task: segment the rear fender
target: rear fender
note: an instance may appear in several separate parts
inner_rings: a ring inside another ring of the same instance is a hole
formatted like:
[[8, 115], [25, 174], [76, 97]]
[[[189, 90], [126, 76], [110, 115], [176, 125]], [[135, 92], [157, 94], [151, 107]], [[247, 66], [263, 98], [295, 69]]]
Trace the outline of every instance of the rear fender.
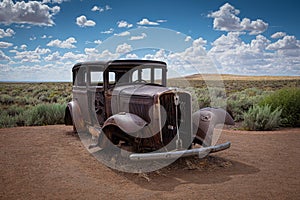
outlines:
[[77, 132], [78, 131], [85, 131], [86, 129], [84, 120], [82, 116], [83, 116], [79, 105], [77, 101], [72, 101], [68, 103], [67, 106], [65, 113], [65, 124], [68, 125], [73, 125]]
[[72, 114], [71, 115], [72, 111], [72, 108], [70, 104], [71, 103], [68, 103], [66, 108], [65, 111], [64, 121], [65, 125], [73, 125]]

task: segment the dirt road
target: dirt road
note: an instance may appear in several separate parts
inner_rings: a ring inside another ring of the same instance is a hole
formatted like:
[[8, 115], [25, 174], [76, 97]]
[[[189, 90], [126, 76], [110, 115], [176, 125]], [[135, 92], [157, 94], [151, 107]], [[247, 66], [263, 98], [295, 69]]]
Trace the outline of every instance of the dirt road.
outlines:
[[168, 167], [148, 174], [130, 174], [113, 170], [98, 162], [82, 145], [79, 139], [71, 135], [72, 127], [60, 126], [30, 127], [22, 127], [7, 129], [0, 129], [0, 199], [141, 199], [300, 199], [300, 129], [287, 129], [271, 132], [246, 132], [225, 130], [221, 137], [221, 141], [232, 141], [232, 147], [228, 150], [214, 154], [202, 160], [196, 158], [180, 159]]

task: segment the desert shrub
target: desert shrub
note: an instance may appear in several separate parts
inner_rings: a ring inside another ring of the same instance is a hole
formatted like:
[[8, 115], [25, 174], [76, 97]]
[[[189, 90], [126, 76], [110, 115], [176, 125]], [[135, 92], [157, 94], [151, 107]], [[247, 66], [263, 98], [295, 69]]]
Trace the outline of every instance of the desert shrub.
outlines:
[[285, 126], [299, 126], [300, 124], [300, 88], [285, 88], [277, 91], [267, 96], [259, 102], [259, 105], [270, 105], [272, 110], [276, 110], [276, 108], [281, 107], [282, 109], [282, 113], [281, 117], [283, 118], [282, 125]]
[[7, 94], [1, 94], [0, 97], [0, 103], [2, 104], [9, 105], [14, 103], [14, 98]]
[[197, 88], [195, 92], [196, 93], [198, 106], [199, 108], [210, 107], [225, 107], [226, 103], [226, 94], [224, 89], [223, 88], [213, 87], [211, 88]]
[[37, 100], [32, 97], [24, 96], [17, 96], [14, 101], [17, 105], [35, 105], [37, 102]]
[[64, 114], [66, 106], [65, 104], [41, 104], [36, 106], [31, 109], [27, 110], [24, 114], [26, 118], [25, 124], [30, 126], [35, 125], [44, 125], [63, 124], [64, 122]]
[[250, 88], [242, 91], [231, 94], [227, 99], [227, 111], [232, 114], [233, 118], [234, 116], [235, 121], [242, 121], [244, 118], [244, 113], [248, 111], [252, 106], [256, 104], [263, 99], [266, 95], [272, 93], [269, 91], [265, 91], [255, 88]]
[[66, 104], [40, 104], [40, 105], [28, 107], [27, 108], [19, 107], [14, 105], [2, 111], [0, 115], [0, 128], [7, 127], [23, 126], [25, 125], [29, 126], [38, 125], [44, 125], [63, 124], [64, 122], [64, 114], [66, 106]]
[[10, 93], [10, 95], [14, 97], [20, 95], [20, 91], [21, 93], [20, 89], [17, 88], [13, 89]]
[[10, 116], [5, 112], [1, 112], [0, 117], [0, 128], [11, 127], [12, 127], [16, 126], [16, 122], [14, 117]]
[[198, 104], [198, 108], [209, 107], [210, 105], [211, 100], [209, 94], [209, 92], [207, 88], [199, 88], [196, 90], [196, 94], [197, 98], [196, 100]]
[[11, 127], [19, 126], [23, 126], [24, 124], [24, 119], [23, 112], [22, 108], [17, 108], [15, 109], [11, 108], [7, 110], [1, 112], [0, 117], [0, 128]]
[[23, 114], [24, 110], [24, 108], [16, 105], [13, 105], [11, 106], [6, 109], [6, 114], [10, 116], [16, 116], [22, 114]]
[[273, 111], [271, 110], [271, 106], [267, 105], [261, 105], [263, 106], [256, 105], [252, 107], [248, 110], [249, 111], [244, 113], [244, 119], [243, 123], [244, 127], [248, 130], [272, 130], [275, 128], [279, 127], [281, 120], [280, 116], [282, 112], [282, 109], [278, 107]]

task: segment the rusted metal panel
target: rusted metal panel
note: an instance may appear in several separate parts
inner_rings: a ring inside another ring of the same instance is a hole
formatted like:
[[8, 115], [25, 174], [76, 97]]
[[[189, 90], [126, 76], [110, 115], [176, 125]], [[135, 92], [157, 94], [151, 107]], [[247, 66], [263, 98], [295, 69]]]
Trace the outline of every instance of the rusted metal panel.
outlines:
[[[72, 113], [73, 120], [77, 123], [79, 127], [85, 126], [87, 131], [95, 137], [98, 137], [98, 143], [92, 146], [99, 146], [103, 148], [111, 142], [136, 153], [153, 152], [149, 154], [135, 154], [131, 155], [132, 160], [142, 159], [161, 159], [181, 155], [185, 156], [198, 154], [199, 156], [208, 153], [223, 150], [230, 147], [230, 143], [212, 147], [199, 149], [189, 149], [192, 143], [202, 144], [205, 138], [209, 138], [212, 133], [214, 126], [219, 123], [234, 124], [233, 120], [225, 110], [220, 109], [208, 108], [202, 109], [192, 115], [192, 104], [191, 95], [187, 92], [166, 87], [166, 63], [158, 61], [136, 60], [115, 60], [117, 61], [97, 62], [87, 62], [76, 64], [73, 68], [73, 103], [77, 102], [75, 107], [67, 110]], [[101, 71], [103, 82], [99, 85], [97, 81], [96, 84], [91, 84], [91, 73], [94, 69], [97, 72]], [[150, 71], [149, 83], [144, 83], [142, 70], [148, 68], [146, 71]], [[161, 72], [161, 81], [159, 81], [155, 82], [155, 70]], [[111, 72], [115, 73], [115, 78], [112, 82], [109, 77]], [[136, 71], [137, 81], [131, 77]], [[158, 150], [162, 150], [166, 152], [153, 153]], [[202, 145], [210, 146], [210, 141]]]

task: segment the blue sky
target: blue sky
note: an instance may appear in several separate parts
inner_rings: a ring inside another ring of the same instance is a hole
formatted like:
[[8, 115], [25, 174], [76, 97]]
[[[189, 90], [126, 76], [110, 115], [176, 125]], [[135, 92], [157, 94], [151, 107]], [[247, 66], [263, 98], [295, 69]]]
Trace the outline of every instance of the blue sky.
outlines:
[[164, 60], [175, 70], [184, 75], [194, 73], [194, 72], [186, 68], [182, 71], [177, 65], [181, 59], [201, 69], [201, 73], [212, 72], [206, 70], [207, 66], [203, 62], [204, 53], [211, 61], [210, 65], [214, 65], [220, 73], [259, 75], [300, 75], [300, 57], [299, 2], [290, 0], [282, 1], [241, 1], [237, 0], [225, 1], [218, 0], [162, 1], [155, 0], [147, 1], [122, 1], [114, 0], [106, 1], [66, 0], [20, 1], [4, 0], [0, 2], [0, 81], [71, 81], [71, 68], [77, 62], [91, 60], [106, 60], [120, 58], [135, 58]]

